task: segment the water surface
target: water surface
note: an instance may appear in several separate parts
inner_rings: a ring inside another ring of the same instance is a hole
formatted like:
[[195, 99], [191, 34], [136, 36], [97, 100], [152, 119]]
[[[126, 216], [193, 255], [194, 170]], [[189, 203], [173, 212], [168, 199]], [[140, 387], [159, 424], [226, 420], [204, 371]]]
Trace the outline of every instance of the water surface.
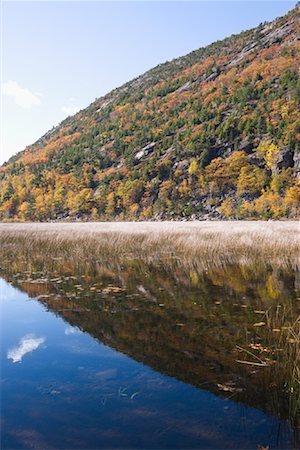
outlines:
[[[284, 332], [284, 323], [289, 323], [299, 316], [296, 288], [297, 282], [296, 273], [276, 271], [270, 267], [255, 270], [233, 266], [205, 272], [183, 270], [180, 266], [170, 272], [161, 265], [147, 267], [131, 260], [126, 267], [117, 267], [108, 262], [95, 265], [60, 262], [44, 267], [33, 261], [14, 265], [2, 264], [1, 297], [1, 317], [2, 449], [49, 448], [96, 449], [100, 448], [199, 449], [256, 448], [260, 445], [272, 448], [299, 448], [297, 417], [291, 420], [289, 396], [282, 392], [280, 361], [275, 354], [273, 336]], [[272, 320], [273, 335], [267, 325]], [[277, 365], [270, 364], [275, 357]]]

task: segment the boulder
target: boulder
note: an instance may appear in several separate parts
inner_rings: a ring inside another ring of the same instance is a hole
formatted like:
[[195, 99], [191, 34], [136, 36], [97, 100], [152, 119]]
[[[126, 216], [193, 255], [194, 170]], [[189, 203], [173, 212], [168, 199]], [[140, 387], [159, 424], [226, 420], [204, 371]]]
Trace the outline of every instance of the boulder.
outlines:
[[157, 143], [153, 142], [148, 144], [135, 154], [135, 159], [140, 160], [144, 157], [146, 156], [153, 151], [156, 144]]
[[280, 171], [280, 170], [289, 168], [294, 166], [294, 160], [293, 155], [294, 157], [294, 152], [283, 146], [280, 150], [277, 160], [276, 164], [275, 173]]

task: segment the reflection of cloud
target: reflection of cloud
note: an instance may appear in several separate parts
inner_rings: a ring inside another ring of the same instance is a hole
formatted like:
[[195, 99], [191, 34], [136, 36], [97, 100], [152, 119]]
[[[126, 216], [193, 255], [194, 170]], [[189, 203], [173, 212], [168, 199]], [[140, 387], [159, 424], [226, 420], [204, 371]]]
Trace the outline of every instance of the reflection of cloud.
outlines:
[[28, 353], [32, 352], [32, 351], [37, 349], [39, 346], [45, 342], [45, 338], [41, 337], [42, 338], [37, 338], [32, 335], [25, 335], [20, 339], [19, 344], [18, 346], [13, 348], [8, 351], [7, 356], [8, 359], [12, 359], [12, 363], [21, 362], [23, 357]]
[[71, 335], [78, 334], [82, 333], [80, 329], [76, 327], [75, 327], [70, 326], [65, 329], [65, 335]]

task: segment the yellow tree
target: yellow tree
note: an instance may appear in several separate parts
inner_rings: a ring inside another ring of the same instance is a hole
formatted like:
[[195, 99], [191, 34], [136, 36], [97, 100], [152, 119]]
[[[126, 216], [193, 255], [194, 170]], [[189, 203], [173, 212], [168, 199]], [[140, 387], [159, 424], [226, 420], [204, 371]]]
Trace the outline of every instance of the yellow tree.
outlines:
[[290, 215], [295, 216], [299, 216], [300, 212], [299, 208], [300, 202], [300, 190], [299, 186], [290, 186], [286, 191], [285, 196], [283, 200], [283, 202], [289, 209], [289, 211]]
[[265, 185], [267, 180], [267, 176], [263, 169], [248, 164], [242, 167], [237, 181], [237, 195], [248, 194], [257, 194], [261, 192]]
[[199, 169], [197, 161], [194, 159], [193, 159], [190, 164], [188, 169], [188, 173], [192, 176], [198, 175], [197, 174], [197, 173]]
[[236, 216], [235, 215], [235, 211], [236, 212], [234, 204], [231, 198], [226, 198], [222, 203], [219, 209], [219, 210], [223, 216], [227, 218]]
[[234, 151], [230, 156], [224, 159], [219, 157], [214, 159], [205, 169], [205, 174], [212, 192], [221, 192], [225, 191], [229, 188], [236, 188], [238, 178], [240, 174], [242, 167], [248, 164], [248, 158], [245, 152], [241, 151]]
[[30, 206], [28, 202], [26, 201], [25, 201], [20, 205], [19, 210], [19, 215], [22, 220], [27, 220], [29, 218], [30, 212]]
[[264, 158], [265, 161], [268, 168], [273, 172], [280, 152], [279, 147], [275, 145], [272, 141], [262, 141], [256, 150], [257, 155]]
[[116, 200], [114, 192], [109, 192], [107, 196], [107, 202], [105, 211], [108, 215], [112, 216], [115, 214]]

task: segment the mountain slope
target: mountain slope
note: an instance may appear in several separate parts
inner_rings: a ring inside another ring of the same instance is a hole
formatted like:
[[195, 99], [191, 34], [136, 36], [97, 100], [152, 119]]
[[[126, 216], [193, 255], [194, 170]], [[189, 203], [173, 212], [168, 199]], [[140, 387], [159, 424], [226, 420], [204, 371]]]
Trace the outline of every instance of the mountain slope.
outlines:
[[103, 97], [47, 133], [35, 143], [16, 155], [0, 168], [0, 219], [42, 220], [74, 218], [91, 219], [138, 219], [196, 217], [243, 217], [266, 218], [296, 217], [299, 200], [297, 177], [300, 155], [300, 83], [299, 70], [300, 64], [299, 5], [284, 17], [195, 51], [185, 56], [160, 65]]

